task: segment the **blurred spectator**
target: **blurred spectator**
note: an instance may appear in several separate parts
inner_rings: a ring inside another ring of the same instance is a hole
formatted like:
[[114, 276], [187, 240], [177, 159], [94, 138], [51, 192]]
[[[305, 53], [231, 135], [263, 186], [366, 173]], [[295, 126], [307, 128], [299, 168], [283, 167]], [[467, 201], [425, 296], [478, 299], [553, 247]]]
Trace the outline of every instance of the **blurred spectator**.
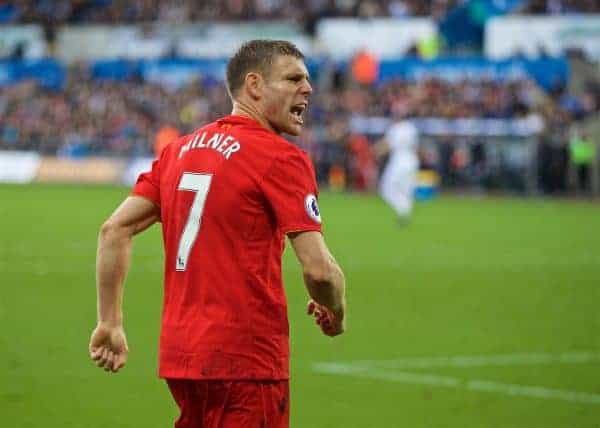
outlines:
[[362, 84], [369, 85], [373, 84], [377, 80], [379, 73], [379, 61], [375, 55], [366, 50], [362, 50], [353, 57], [351, 63], [351, 74], [355, 81]]
[[164, 149], [168, 145], [177, 139], [181, 135], [178, 129], [170, 125], [166, 125], [160, 128], [155, 137], [154, 152], [156, 158], [160, 157], [161, 153]]
[[541, 138], [538, 147], [538, 156], [537, 156], [539, 184], [542, 191], [547, 194], [560, 194], [566, 192], [566, 174], [568, 166], [568, 155], [564, 137], [565, 130], [555, 123], [544, 132]]
[[375, 158], [369, 142], [365, 136], [355, 134], [350, 136], [348, 144], [349, 160], [350, 184], [352, 190], [357, 191], [371, 191], [375, 189], [377, 180], [377, 167]]
[[586, 134], [581, 135], [574, 134], [569, 143], [569, 151], [570, 163], [574, 170], [574, 178], [576, 182], [576, 189], [578, 192], [589, 193], [592, 187], [591, 180], [591, 170], [597, 156], [595, 142]]

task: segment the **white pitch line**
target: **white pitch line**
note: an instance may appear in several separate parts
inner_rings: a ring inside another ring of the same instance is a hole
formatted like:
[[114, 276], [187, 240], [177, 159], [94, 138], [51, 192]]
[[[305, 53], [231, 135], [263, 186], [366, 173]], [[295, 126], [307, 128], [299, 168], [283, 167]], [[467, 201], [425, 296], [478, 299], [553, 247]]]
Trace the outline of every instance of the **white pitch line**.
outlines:
[[453, 388], [466, 388], [466, 390], [503, 394], [503, 395], [573, 402], [584, 404], [600, 404], [600, 394], [582, 392], [550, 388], [539, 386], [510, 384], [478, 379], [470, 380], [464, 380], [460, 378], [423, 373], [411, 373], [371, 369], [350, 364], [328, 363], [319, 363], [314, 365], [314, 370], [321, 373], [366, 378], [406, 384], [435, 386]]
[[473, 367], [496, 366], [539, 365], [564, 364], [582, 364], [600, 361], [600, 352], [594, 352], [583, 351], [579, 352], [570, 352], [557, 354], [549, 353], [522, 353], [504, 354], [449, 356], [405, 358], [393, 360], [373, 360], [355, 361], [351, 364], [368, 367], [409, 369], [424, 369], [450, 367]]
[[466, 380], [455, 377], [443, 376], [427, 373], [410, 373], [396, 369], [427, 369], [449, 367], [517, 366], [518, 365], [570, 364], [581, 364], [600, 361], [600, 353], [590, 352], [570, 352], [557, 354], [541, 353], [529, 353], [477, 356], [450, 356], [415, 358], [381, 361], [359, 361], [346, 363], [330, 362], [317, 363], [313, 366], [314, 370], [321, 373], [367, 378], [408, 384], [458, 388], [464, 388], [468, 390], [503, 394], [503, 395], [565, 401], [587, 404], [600, 404], [600, 394], [582, 392], [550, 388], [539, 386], [511, 384], [478, 379]]
[[544, 399], [552, 399], [587, 404], [600, 404], [600, 394], [588, 393], [534, 386], [513, 384], [507, 384], [482, 380], [472, 380], [467, 382], [466, 388], [470, 390], [486, 392], [499, 393], [512, 396], [520, 396]]
[[372, 369], [351, 364], [327, 363], [316, 363], [313, 367], [315, 371], [323, 373], [360, 377], [383, 380], [387, 380], [401, 383], [453, 387], [458, 387], [462, 382], [460, 379], [446, 376], [442, 376], [424, 373], [412, 373]]

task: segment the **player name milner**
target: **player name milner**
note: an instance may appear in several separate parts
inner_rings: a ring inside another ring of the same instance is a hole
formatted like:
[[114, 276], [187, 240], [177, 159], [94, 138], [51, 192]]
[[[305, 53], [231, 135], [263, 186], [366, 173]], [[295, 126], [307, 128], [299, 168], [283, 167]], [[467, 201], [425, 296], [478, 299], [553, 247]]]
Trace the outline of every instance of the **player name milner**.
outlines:
[[207, 135], [207, 130], [201, 134], [197, 134], [190, 138], [190, 140], [180, 148], [179, 159], [187, 152], [190, 150], [200, 148], [208, 148], [213, 149], [221, 153], [228, 160], [232, 154], [240, 150], [241, 146], [239, 142], [235, 140], [235, 138], [229, 135], [222, 133], [215, 133], [205, 142]]

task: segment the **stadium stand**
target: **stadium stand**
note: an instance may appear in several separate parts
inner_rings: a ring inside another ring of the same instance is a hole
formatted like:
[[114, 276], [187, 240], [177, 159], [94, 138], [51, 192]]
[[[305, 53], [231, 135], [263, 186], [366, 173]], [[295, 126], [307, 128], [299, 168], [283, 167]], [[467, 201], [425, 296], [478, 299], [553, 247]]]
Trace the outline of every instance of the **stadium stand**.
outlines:
[[[506, 1], [500, 9], [496, 2], [391, 0], [379, 2], [364, 0], [207, 1], [111, 0], [46, 2], [32, 0], [20, 2], [0, 1], [0, 22], [41, 26], [46, 46], [38, 49], [42, 57], [49, 53], [54, 59], [27, 60], [27, 42], [17, 42], [1, 64], [7, 77], [0, 92], [0, 150], [32, 150], [42, 154], [78, 158], [94, 155], [133, 158], [153, 155], [159, 134], [166, 129], [185, 133], [230, 111], [229, 101], [218, 76], [223, 64], [217, 59], [207, 66], [202, 59], [182, 58], [180, 42], [150, 28], [165, 28], [174, 23], [294, 20], [319, 47], [317, 23], [337, 18], [376, 18], [423, 17], [440, 23], [441, 35], [423, 39], [399, 56], [372, 60], [367, 80], [358, 78], [348, 58], [308, 61], [318, 87], [309, 110], [306, 132], [296, 141], [312, 154], [320, 181], [329, 183], [341, 173], [352, 187], [355, 166], [364, 154], [361, 141], [375, 141], [396, 114], [416, 119], [435, 119], [439, 122], [423, 120], [421, 130], [431, 144], [424, 144], [420, 154], [422, 164], [440, 172], [444, 183], [487, 185], [476, 160], [486, 156], [482, 144], [490, 138], [535, 139], [538, 155], [535, 161], [540, 190], [548, 192], [563, 191], [568, 188], [569, 144], [579, 127], [594, 128], [600, 105], [600, 82], [597, 65], [569, 46], [570, 57], [551, 57], [542, 50], [536, 60], [514, 52], [509, 59], [488, 59], [480, 57], [483, 46], [469, 52], [469, 59], [454, 55], [438, 58], [444, 52], [445, 22], [455, 29], [462, 18], [472, 23], [474, 9], [479, 3], [484, 19], [476, 25], [482, 25], [494, 15], [597, 13], [597, 2], [581, 0], [545, 1]], [[131, 38], [131, 44], [150, 42], [148, 51], [175, 43], [156, 59], [82, 59], [62, 56], [57, 46], [69, 39], [59, 32], [80, 23], [102, 23], [98, 34], [124, 24], [141, 23], [142, 38]], [[468, 124], [484, 132], [490, 119], [502, 128], [494, 137], [456, 129], [456, 123], [466, 119], [477, 120]], [[464, 180], [449, 179], [450, 164], [465, 151]], [[196, 76], [175, 82], [170, 74], [179, 79], [181, 65], [200, 69]], [[537, 124], [526, 135], [513, 130], [522, 120]], [[152, 66], [165, 68], [158, 80]]]
[[48, 21], [59, 23], [124, 23], [158, 21], [173, 22], [192, 22], [200, 20], [216, 20], [221, 21], [242, 20], [295, 19], [311, 16], [316, 18], [329, 17], [371, 17], [442, 16], [459, 1], [455, 0], [385, 0], [381, 1], [363, 0], [334, 1], [328, 0], [283, 0], [279, 1], [265, 0], [242, 1], [238, 0], [217, 1], [183, 0], [174, 1], [158, 0], [135, 0], [131, 1], [119, 0], [66, 0], [55, 2], [27, 0], [17, 2], [7, 1], [0, 8], [0, 21], [18, 23], [36, 23]]
[[600, 4], [594, 0], [530, 0], [520, 9], [519, 13], [532, 14], [567, 14], [590, 13], [600, 13]]
[[[109, 139], [111, 135], [133, 140], [140, 136], [152, 141], [147, 133], [161, 124], [170, 123], [185, 132], [191, 131], [196, 124], [211, 120], [227, 112], [229, 105], [224, 89], [210, 82], [194, 82], [173, 91], [158, 83], [146, 82], [137, 77], [122, 81], [92, 79], [84, 70], [75, 67], [70, 69], [67, 85], [63, 91], [49, 90], [34, 82], [28, 81], [4, 89], [0, 96], [2, 113], [0, 128], [4, 129], [1, 148], [31, 148], [50, 153], [49, 146], [58, 151], [62, 145], [40, 146], [42, 140], [63, 141], [67, 144], [67, 135], [79, 135], [84, 128], [87, 134]], [[468, 118], [511, 118], [538, 112], [547, 121], [560, 121], [565, 125], [594, 113], [600, 104], [600, 90], [596, 84], [587, 84], [577, 97], [559, 86], [547, 94], [534, 81], [525, 79], [511, 82], [483, 81], [470, 81], [448, 82], [436, 79], [429, 79], [417, 82], [394, 79], [376, 86], [348, 85], [322, 92], [314, 97], [309, 114], [311, 126], [329, 122], [332, 117], [368, 116], [389, 117], [398, 111], [411, 117]], [[111, 150], [111, 143], [103, 144], [92, 144], [92, 152], [106, 152]], [[12, 130], [10, 123], [19, 123], [28, 133], [18, 133]], [[116, 150], [121, 154], [132, 154], [125, 150]], [[144, 130], [145, 134], [138, 134], [137, 128]], [[132, 153], [140, 153], [140, 147]]]

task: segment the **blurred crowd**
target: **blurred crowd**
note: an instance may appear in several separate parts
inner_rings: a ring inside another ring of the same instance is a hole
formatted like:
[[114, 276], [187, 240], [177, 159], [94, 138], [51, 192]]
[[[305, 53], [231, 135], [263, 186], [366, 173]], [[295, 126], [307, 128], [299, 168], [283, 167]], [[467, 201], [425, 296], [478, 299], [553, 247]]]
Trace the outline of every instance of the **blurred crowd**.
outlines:
[[530, 0], [519, 10], [523, 13], [536, 14], [565, 14], [588, 13], [600, 13], [600, 1], [596, 0]]
[[[261, 20], [274, 19], [293, 19], [308, 22], [325, 17], [390, 17], [429, 16], [439, 20], [448, 14], [455, 6], [466, 3], [468, 0], [55, 0], [0, 0], [0, 22], [9, 23], [42, 23], [51, 24], [74, 23], [126, 23], [160, 21], [177, 23], [199, 21]], [[596, 0], [524, 0], [517, 11], [521, 13], [548, 14], [583, 13], [600, 13], [600, 3]]]
[[[345, 75], [340, 82], [318, 82], [307, 113], [305, 130], [295, 141], [310, 154], [315, 163], [318, 181], [334, 186], [367, 190], [376, 184], [377, 167], [371, 146], [386, 128], [373, 131], [356, 130], [353, 125], [362, 119], [391, 120], [402, 117], [419, 118], [457, 118], [532, 119], [543, 124], [544, 132], [539, 138], [541, 186], [549, 191], [563, 191], [566, 185], [569, 133], [573, 123], [600, 110], [600, 84], [589, 82], [577, 95], [560, 86], [544, 92], [533, 80], [499, 81], [464, 81], [450, 82], [433, 79], [416, 82], [391, 80], [379, 85], [361, 85]], [[67, 85], [60, 91], [47, 90], [30, 80], [0, 90], [0, 150], [35, 150], [43, 154], [74, 158], [96, 155], [125, 157], [152, 156], [166, 143], [230, 112], [231, 105], [223, 85], [212, 80], [196, 80], [178, 89], [144, 81], [138, 77], [126, 81], [94, 80], [83, 65], [69, 69]], [[421, 166], [439, 171], [445, 185], [465, 186], [475, 181], [482, 183], [487, 179], [484, 172], [488, 165], [484, 140], [448, 136], [437, 137], [420, 147]], [[516, 187], [523, 186], [521, 169], [511, 179]]]
[[459, 1], [455, 0], [59, 0], [55, 1], [39, 0], [0, 1], [0, 18], [5, 22], [25, 23], [40, 22], [69, 23], [95, 22], [108, 23], [125, 23], [155, 21], [180, 22], [188, 22], [202, 20], [217, 20], [221, 21], [236, 20], [285, 19], [297, 19], [329, 17], [418, 16], [442, 16]]
[[[199, 80], [179, 89], [168, 88], [136, 78], [125, 82], [93, 80], [82, 66], [70, 69], [67, 85], [63, 91], [47, 91], [31, 81], [2, 89], [0, 93], [0, 149], [34, 149], [47, 154], [72, 155], [100, 154], [133, 156], [152, 154], [157, 135], [164, 126], [172, 127], [184, 134], [230, 111], [230, 103], [223, 85]], [[600, 88], [591, 85], [578, 97], [559, 86], [548, 93], [543, 91], [530, 79], [510, 82], [478, 81], [447, 82], [433, 79], [419, 82], [392, 80], [378, 86], [362, 85], [350, 81], [344, 84], [326, 85], [315, 91], [307, 117], [308, 128], [299, 141], [318, 161], [333, 143], [338, 157], [344, 157], [349, 149], [349, 122], [352, 117], [517, 118], [536, 114], [549, 125], [566, 127], [572, 122], [598, 110], [600, 103]]]
[[[412, 82], [392, 80], [379, 85], [360, 84], [344, 74], [334, 72], [331, 76], [319, 80], [306, 119], [307, 127], [296, 142], [310, 153], [315, 162], [319, 180], [333, 184], [352, 179], [357, 161], [372, 169], [374, 161], [369, 147], [377, 135], [357, 132], [351, 125], [358, 118], [487, 118], [502, 119], [533, 118], [544, 124], [544, 134], [540, 136], [540, 162], [549, 169], [541, 174], [550, 189], [563, 189], [570, 128], [575, 122], [600, 111], [600, 79], [584, 80], [577, 91], [558, 86], [544, 91], [533, 80], [503, 81], [482, 81], [470, 80], [451, 82], [434, 79]], [[139, 76], [122, 82], [92, 79], [86, 65], [80, 64], [70, 67], [66, 87], [60, 91], [47, 90], [30, 81], [3, 88], [0, 92], [0, 149], [33, 150], [58, 156], [81, 157], [92, 154], [114, 156], [152, 155], [164, 142], [229, 113], [231, 106], [223, 85], [200, 79], [178, 89], [164, 87], [157, 83], [144, 82]], [[291, 19], [303, 22], [307, 31], [314, 31], [314, 24], [323, 17], [385, 17], [430, 16], [439, 21], [456, 7], [465, 4], [470, 0], [55, 0], [0, 0], [0, 23], [42, 23], [47, 36], [52, 35], [55, 26], [67, 23], [106, 23], [222, 21], [275, 19]], [[453, 177], [460, 182], [460, 171], [470, 164], [471, 176], [484, 163], [486, 149], [481, 141], [463, 141], [447, 135], [437, 140], [438, 152], [435, 157], [423, 146], [421, 164], [441, 171], [443, 177]], [[600, 13], [600, 0], [524, 0], [513, 12], [541, 14]], [[357, 187], [370, 187], [375, 181], [371, 173], [364, 173]]]
[[110, 155], [147, 155], [151, 153], [154, 140], [161, 127], [169, 125], [186, 132], [200, 124], [205, 123], [228, 111], [230, 107], [226, 94], [221, 87], [204, 87], [198, 84], [193, 84], [175, 91], [169, 91], [160, 85], [138, 81], [116, 82], [97, 81], [85, 79], [75, 71], [71, 76], [64, 91], [55, 92], [42, 89], [35, 82], [25, 82], [2, 90], [0, 94], [0, 148], [11, 149], [34, 149], [42, 153], [72, 156], [84, 156], [92, 153]]
[[[382, 116], [436, 117], [451, 119], [458, 118], [509, 118], [526, 114], [532, 111], [542, 111], [550, 98], [531, 80], [505, 81], [507, 82], [466, 80], [451, 82], [433, 79], [416, 82], [409, 82], [401, 80], [391, 80], [377, 87], [359, 86], [352, 85], [343, 91], [327, 93], [322, 95], [326, 105], [332, 104], [345, 115]], [[589, 110], [595, 109], [596, 100], [589, 98], [585, 108]], [[317, 115], [321, 106], [317, 106]], [[561, 91], [560, 87], [555, 91]]]

